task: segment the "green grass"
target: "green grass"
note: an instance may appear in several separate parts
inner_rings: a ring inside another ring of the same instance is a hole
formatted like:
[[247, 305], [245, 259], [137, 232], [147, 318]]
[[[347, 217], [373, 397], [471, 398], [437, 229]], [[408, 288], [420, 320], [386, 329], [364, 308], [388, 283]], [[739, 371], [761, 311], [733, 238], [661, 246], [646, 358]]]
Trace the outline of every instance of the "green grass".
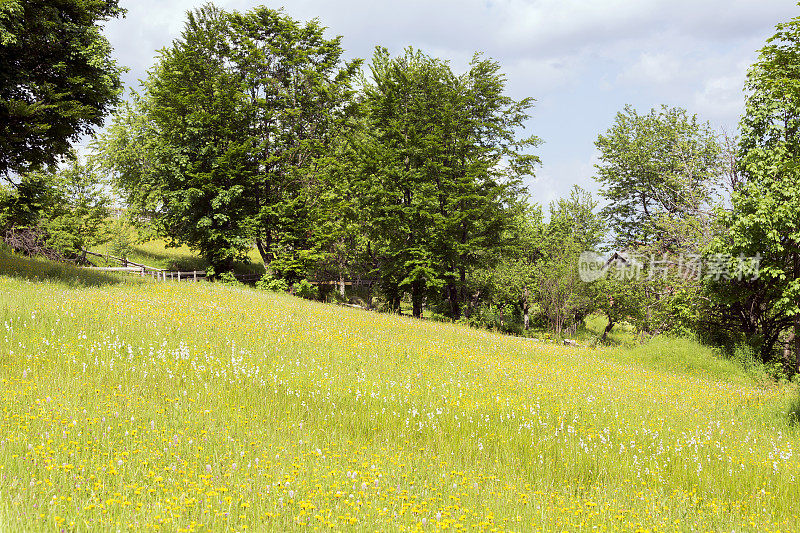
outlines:
[[19, 256], [0, 247], [0, 274], [6, 276], [31, 282], [50, 281], [72, 287], [100, 286], [111, 284], [118, 284], [124, 282], [127, 276], [111, 272], [102, 272], [92, 271], [65, 263], [58, 263], [40, 258], [30, 258]]
[[[617, 346], [632, 347], [638, 344], [635, 327], [631, 324], [626, 322], [622, 322], [614, 325], [614, 326], [607, 336], [606, 343], [611, 346]], [[599, 312], [588, 317], [584, 321], [584, 327], [579, 329], [577, 337], [582, 342], [590, 342], [601, 337], [608, 323], [607, 317]]]
[[[127, 259], [134, 262], [161, 269], [186, 271], [205, 270], [209, 265], [207, 261], [197, 255], [185, 245], [178, 247], [168, 247], [165, 241], [157, 239], [140, 244], [134, 246]], [[238, 274], [264, 274], [263, 262], [257, 250], [253, 249], [248, 253], [249, 263], [234, 263], [234, 272]], [[99, 266], [115, 266], [119, 263], [115, 261], [105, 262], [99, 258], [89, 258]], [[110, 253], [108, 244], [94, 247], [91, 251], [106, 255]]]
[[66, 281], [37, 274], [47, 270], [39, 262], [0, 255], [0, 518], [6, 530], [329, 531], [543, 530], [592, 531], [796, 531], [800, 430], [788, 417], [798, 398], [796, 386], [765, 383], [689, 341], [662, 338], [640, 348], [576, 349], [442, 323], [367, 312], [218, 284], [133, 282], [73, 283], [74, 271], [64, 270]]

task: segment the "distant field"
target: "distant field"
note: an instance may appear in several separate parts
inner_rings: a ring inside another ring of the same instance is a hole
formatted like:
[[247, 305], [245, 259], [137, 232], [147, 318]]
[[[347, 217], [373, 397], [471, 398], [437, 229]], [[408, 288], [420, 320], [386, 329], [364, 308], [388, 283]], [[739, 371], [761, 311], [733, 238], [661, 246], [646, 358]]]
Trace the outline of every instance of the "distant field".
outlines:
[[800, 429], [789, 424], [788, 410], [797, 397], [796, 386], [758, 383], [735, 365], [688, 341], [663, 340], [639, 349], [574, 349], [434, 322], [371, 313], [242, 288], [205, 284], [160, 283], [85, 272], [0, 254], [0, 398], [0, 530], [125, 531], [287, 531], [461, 531], [798, 531], [798, 505]]
[[[167, 247], [165, 241], [159, 239], [136, 245], [126, 259], [134, 262], [161, 269], [186, 271], [205, 270], [208, 266], [208, 262], [199, 257], [186, 246], [174, 247]], [[249, 254], [250, 263], [238, 263], [234, 265], [234, 270], [240, 274], [260, 273], [264, 272], [262, 260], [257, 250], [253, 249]], [[110, 254], [108, 245], [101, 245], [94, 248], [90, 251], [106, 255]], [[89, 258], [94, 262], [106, 267], [106, 264], [113, 266], [119, 264], [115, 261], [106, 263], [100, 258]]]

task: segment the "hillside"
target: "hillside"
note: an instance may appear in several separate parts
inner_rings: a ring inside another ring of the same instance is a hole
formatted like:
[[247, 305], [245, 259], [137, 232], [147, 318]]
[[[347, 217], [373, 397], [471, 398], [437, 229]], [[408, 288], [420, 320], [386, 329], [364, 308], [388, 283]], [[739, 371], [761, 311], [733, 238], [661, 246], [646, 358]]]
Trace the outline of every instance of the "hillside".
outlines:
[[[209, 266], [208, 262], [195, 254], [185, 245], [178, 247], [167, 247], [165, 241], [157, 239], [143, 243], [133, 244], [127, 256], [128, 260], [156, 268], [187, 271], [200, 270], [206, 270]], [[263, 262], [257, 251], [253, 248], [248, 255], [248, 263], [234, 263], [233, 268], [236, 274], [264, 274]], [[118, 261], [111, 260], [107, 262], [102, 258], [92, 257], [92, 261], [99, 266], [118, 266]], [[107, 255], [111, 254], [111, 248], [109, 244], [93, 247], [91, 252]]]
[[247, 289], [202, 283], [160, 283], [94, 274], [0, 255], [0, 306], [4, 328], [0, 340], [0, 392], [3, 408], [0, 426], [0, 521], [8, 531], [54, 529], [77, 530], [255, 531], [312, 530], [406, 531], [463, 530], [798, 530], [799, 429], [790, 425], [786, 413], [797, 392], [794, 387], [759, 384], [731, 364], [702, 352], [689, 364], [660, 344], [647, 351], [573, 349], [456, 326], [365, 312]]

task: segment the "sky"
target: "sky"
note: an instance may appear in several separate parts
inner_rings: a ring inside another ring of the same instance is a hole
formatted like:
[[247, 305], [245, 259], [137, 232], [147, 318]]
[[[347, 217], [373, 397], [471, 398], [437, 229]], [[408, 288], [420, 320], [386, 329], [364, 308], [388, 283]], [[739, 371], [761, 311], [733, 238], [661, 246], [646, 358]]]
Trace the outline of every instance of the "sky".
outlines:
[[[240, 0], [215, 0], [219, 8], [246, 11], [258, 5], [279, 9], [300, 22], [316, 18], [327, 28], [327, 36], [341, 35], [346, 58], [370, 58], [376, 45], [384, 46], [396, 55], [409, 45], [450, 62], [454, 71], [461, 74], [476, 51], [499, 62], [507, 78], [507, 93], [514, 98], [533, 97], [536, 101], [523, 134], [539, 136], [545, 143], [533, 150], [543, 162], [534, 175], [525, 179], [532, 201], [545, 205], [567, 194], [574, 183], [595, 193], [599, 189], [593, 178], [598, 155], [593, 142], [613, 125], [615, 115], [629, 103], [642, 114], [663, 104], [683, 107], [717, 129], [734, 133], [743, 108], [743, 84], [747, 70], [777, 23], [800, 16], [800, 7], [792, 0], [412, 0], [401, 3], [363, 0], [302, 0], [279, 2]], [[188, 11], [205, 3], [191, 0], [121, 0], [120, 5], [128, 10], [125, 18], [106, 22], [105, 33], [114, 48], [118, 61], [130, 69], [124, 78], [126, 87], [136, 88], [154, 62], [158, 51], [179, 37]]]

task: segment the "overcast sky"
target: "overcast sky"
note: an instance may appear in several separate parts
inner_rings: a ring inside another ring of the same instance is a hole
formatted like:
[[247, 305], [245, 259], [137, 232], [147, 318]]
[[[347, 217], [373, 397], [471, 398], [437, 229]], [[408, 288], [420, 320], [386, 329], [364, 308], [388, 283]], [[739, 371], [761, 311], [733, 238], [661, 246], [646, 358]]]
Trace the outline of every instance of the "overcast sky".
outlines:
[[[777, 23], [800, 15], [800, 7], [792, 0], [441, 0], [390, 2], [359, 0], [300, 0], [283, 3], [242, 0], [216, 0], [218, 7], [245, 11], [259, 4], [281, 9], [297, 20], [319, 19], [328, 29], [329, 36], [342, 35], [347, 57], [369, 58], [377, 44], [397, 53], [409, 45], [449, 61], [460, 74], [476, 50], [500, 62], [507, 77], [509, 94], [516, 98], [531, 96], [537, 100], [525, 133], [537, 135], [545, 141], [536, 151], [543, 163], [533, 178], [525, 180], [534, 201], [545, 204], [563, 195], [576, 183], [595, 192], [593, 176], [596, 153], [593, 142], [612, 125], [616, 113], [629, 103], [642, 113], [662, 104], [683, 107], [719, 128], [734, 130], [743, 108], [742, 87], [746, 71]], [[153, 63], [156, 52], [181, 34], [186, 12], [204, 2], [187, 0], [120, 0], [128, 16], [106, 24], [106, 33], [120, 62], [131, 69], [125, 77], [126, 86], [135, 88]]]

